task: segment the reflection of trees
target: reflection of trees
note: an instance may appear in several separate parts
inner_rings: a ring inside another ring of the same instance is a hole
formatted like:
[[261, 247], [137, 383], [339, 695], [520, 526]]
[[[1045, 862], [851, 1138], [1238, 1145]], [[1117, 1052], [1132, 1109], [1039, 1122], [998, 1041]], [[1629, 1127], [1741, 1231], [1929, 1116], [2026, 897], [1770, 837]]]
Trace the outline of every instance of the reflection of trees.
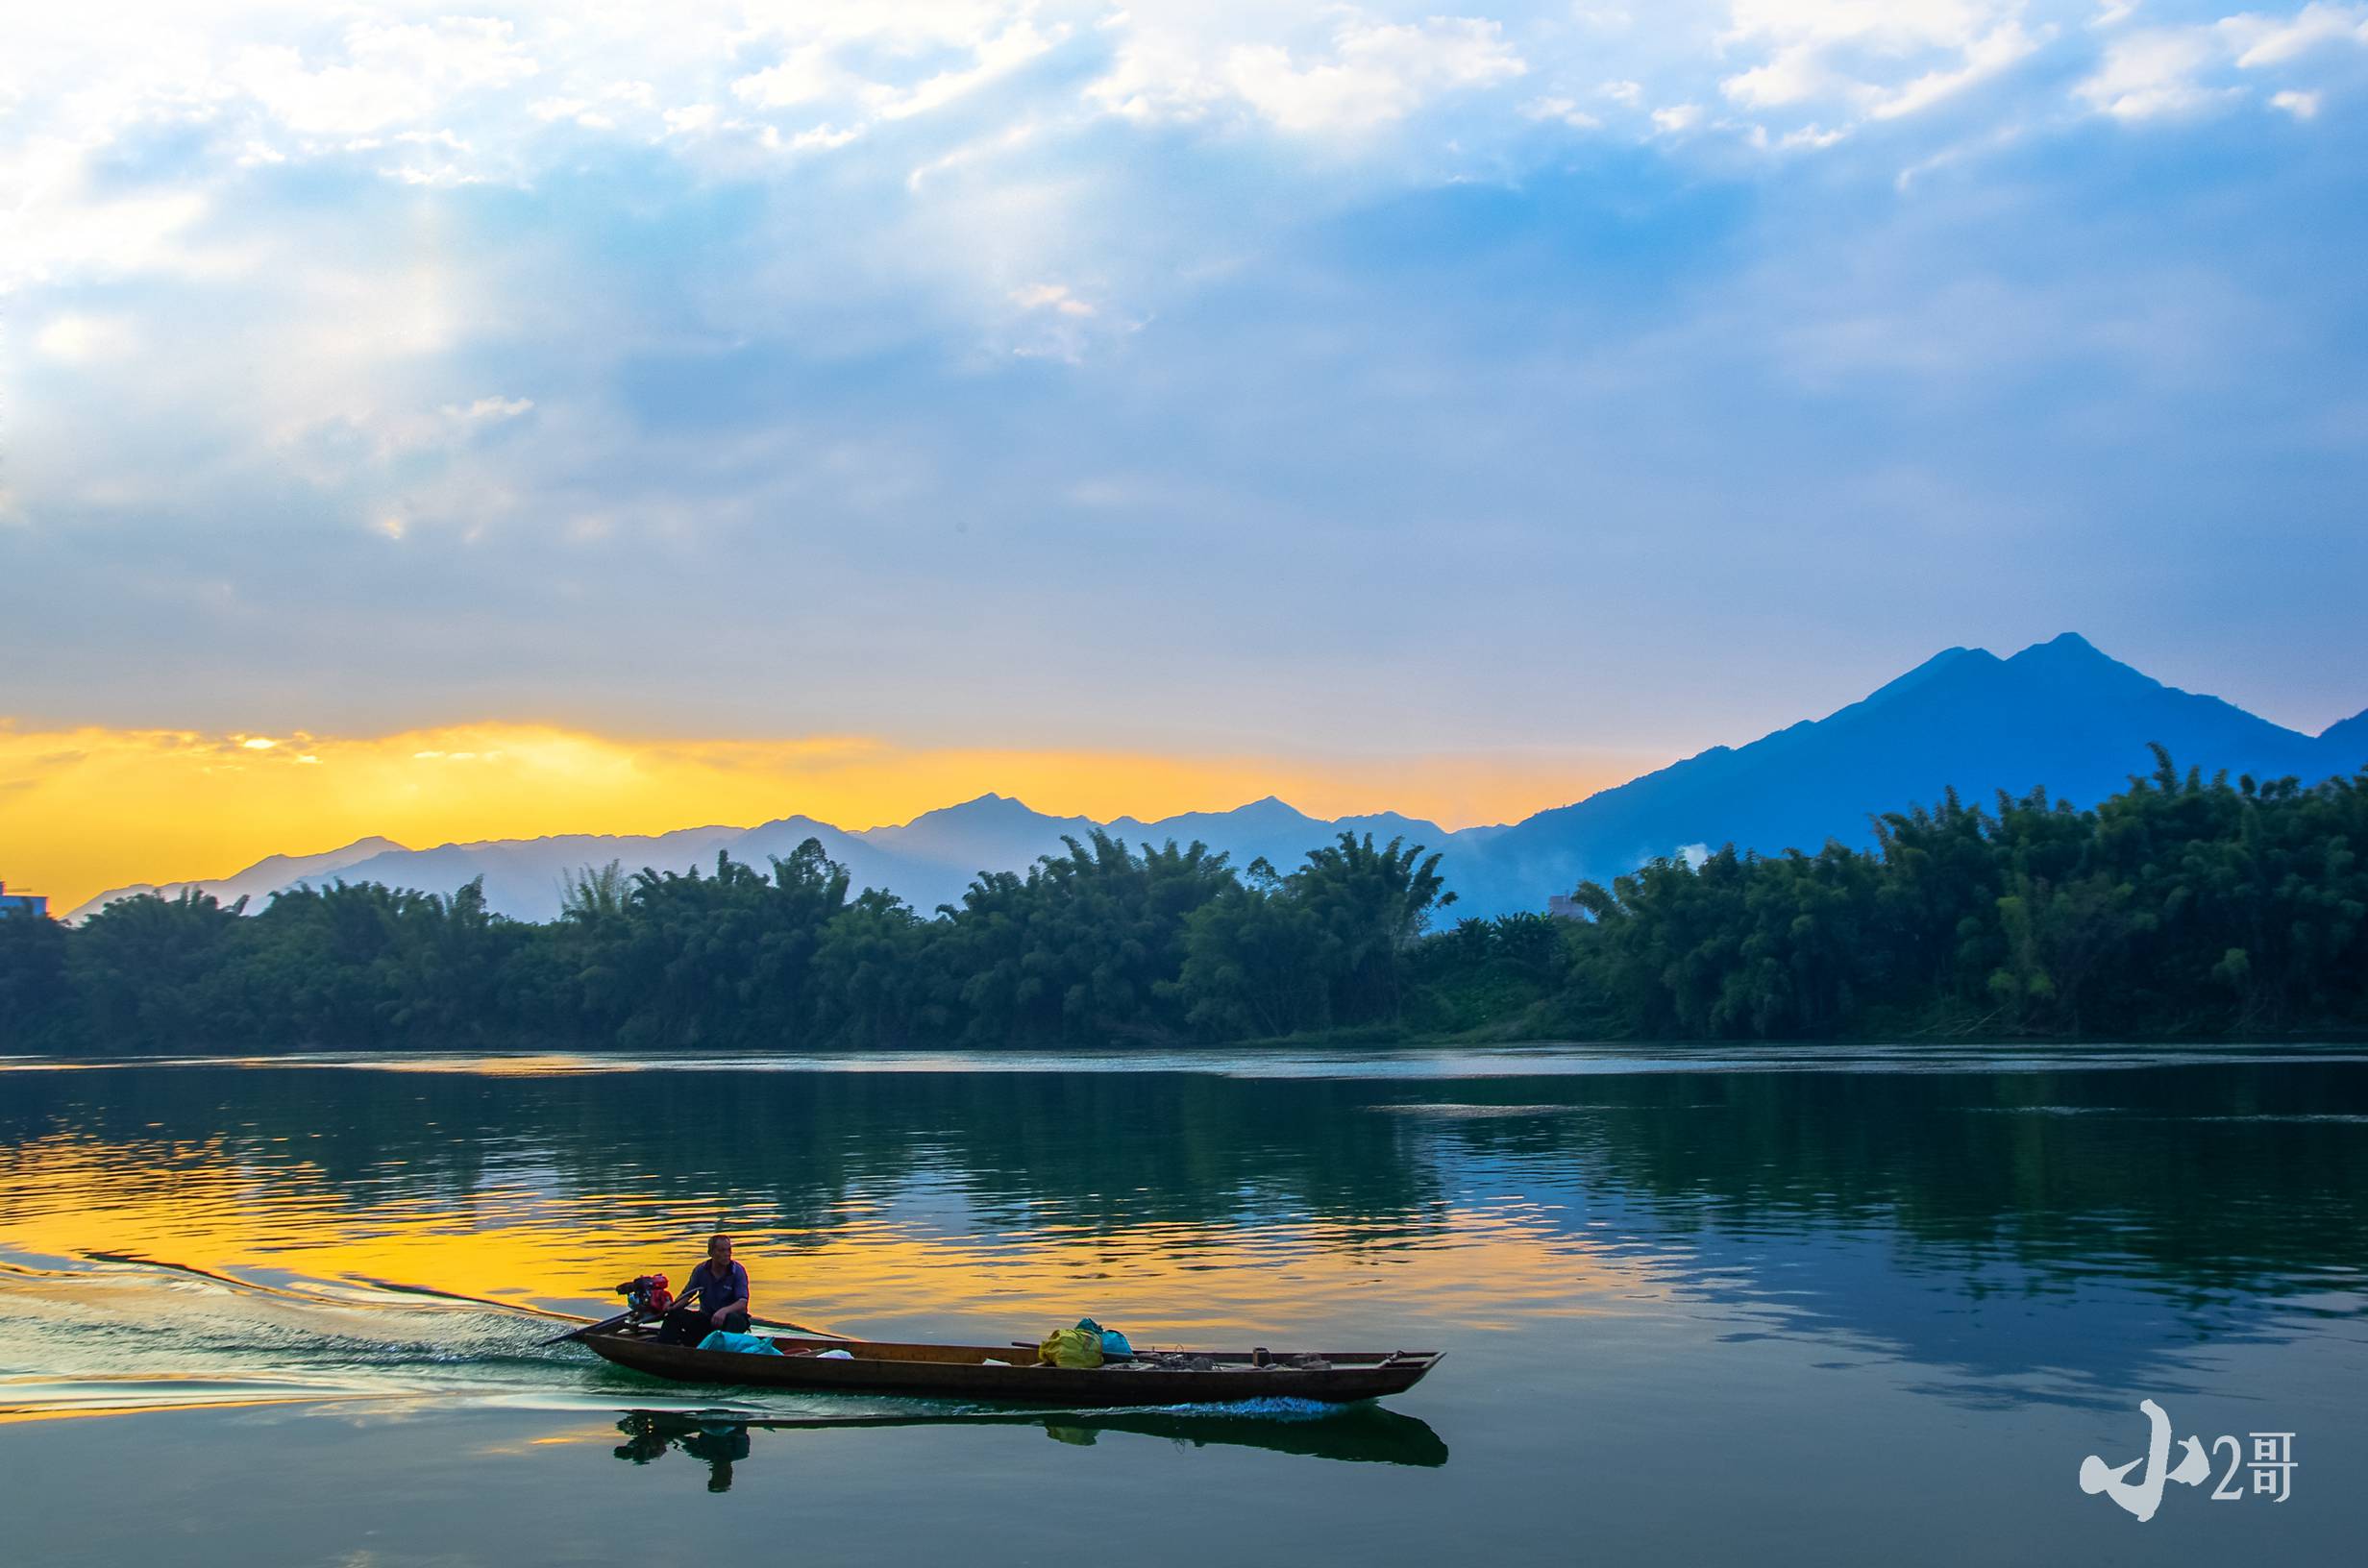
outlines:
[[1431, 1165], [1407, 1154], [1405, 1128], [1364, 1112], [1371, 1087], [1348, 1083], [1246, 1083], [1203, 1074], [629, 1072], [519, 1079], [451, 1073], [192, 1067], [16, 1074], [0, 1112], [0, 1139], [17, 1144], [61, 1130], [126, 1150], [126, 1179], [173, 1149], [213, 1144], [266, 1170], [279, 1165], [365, 1205], [452, 1195], [505, 1178], [547, 1182], [567, 1194], [632, 1192], [647, 1198], [770, 1207], [784, 1227], [823, 1224], [851, 1192], [925, 1174], [948, 1175], [989, 1221], [1014, 1217], [1048, 1198], [1071, 1210], [1085, 1195], [1107, 1225], [1161, 1221], [1221, 1222], [1249, 1213], [1302, 1212], [1347, 1221], [1434, 1213], [1443, 1201]]
[[[617, 1192], [693, 1207], [726, 1194], [750, 1224], [829, 1231], [850, 1196], [923, 1177], [946, 1183], [985, 1225], [1021, 1228], [1046, 1209], [1089, 1227], [1175, 1222], [1181, 1236], [1283, 1213], [1330, 1219], [1332, 1236], [1450, 1225], [1457, 1192], [1577, 1188], [1584, 1208], [1619, 1209], [1640, 1245], [1850, 1232], [1900, 1241], [1898, 1266], [1964, 1280], [2007, 1264], [2042, 1288], [2108, 1277], [2189, 1306], [2313, 1288], [2368, 1254], [2368, 1140], [2355, 1122], [2200, 1118], [2368, 1116], [2368, 1073], [2331, 1061], [2067, 1072], [1676, 1072], [1424, 1083], [1230, 1078], [1209, 1074], [625, 1072], [526, 1079], [450, 1073], [204, 1067], [10, 1074], [0, 1105], [0, 1152], [62, 1131], [100, 1145], [111, 1180], [136, 1185], [180, 1151], [337, 1191], [358, 1213], [508, 1182], [574, 1200]], [[1447, 1097], [1479, 1107], [1552, 1104], [1553, 1112], [1444, 1118], [1373, 1113], [1373, 1107]]]
[[[1465, 1159], [1575, 1170], [1590, 1188], [1615, 1191], [1669, 1236], [1713, 1229], [1777, 1234], [1824, 1225], [1897, 1232], [1935, 1261], [2010, 1254], [2046, 1281], [2143, 1265], [2142, 1275], [2184, 1299], [2275, 1290], [2368, 1252], [2368, 1137], [2337, 1117], [2368, 1115], [2368, 1077], [2357, 1065], [2329, 1062], [2016, 1073], [1814, 1072], [1652, 1073], [1571, 1080], [1566, 1097], [1591, 1114], [1451, 1119], [1443, 1134]], [[1459, 1085], [1459, 1100], [1518, 1104], [1555, 1096], [1557, 1088], [1533, 1079]]]

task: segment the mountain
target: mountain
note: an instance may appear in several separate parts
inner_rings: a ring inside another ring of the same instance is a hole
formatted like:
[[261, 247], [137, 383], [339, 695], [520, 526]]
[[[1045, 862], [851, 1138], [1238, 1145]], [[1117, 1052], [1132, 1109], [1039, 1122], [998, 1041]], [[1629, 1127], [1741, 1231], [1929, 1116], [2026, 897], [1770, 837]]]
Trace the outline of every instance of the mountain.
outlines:
[[365, 860], [290, 879], [284, 885], [321, 884], [336, 879], [448, 893], [481, 875], [489, 908], [515, 918], [547, 920], [559, 912], [563, 874], [620, 859], [629, 870], [645, 866], [683, 870], [695, 865], [712, 866], [718, 851], [735, 847], [750, 830], [728, 826], [706, 826], [650, 836], [570, 835], [526, 840], [450, 844], [420, 851], [395, 847]]
[[209, 892], [226, 904], [246, 895], [259, 910], [269, 893], [314, 877], [327, 876], [388, 852], [405, 852], [402, 845], [386, 838], [368, 837], [335, 849], [308, 856], [271, 855], [230, 876], [160, 884], [136, 884], [104, 892], [70, 912], [64, 919], [76, 919], [118, 899], [150, 893], [171, 900], [191, 890]]
[[2350, 718], [2331, 725], [2318, 736], [2321, 748], [2334, 758], [2338, 771], [2368, 766], [2368, 709]]
[[[1827, 718], [1802, 722], [1736, 748], [1722, 746], [1517, 824], [1449, 831], [1393, 812], [1326, 821], [1270, 796], [1231, 810], [1107, 824], [1129, 844], [1201, 841], [1244, 869], [1262, 856], [1285, 871], [1344, 830], [1441, 849], [1457, 917], [1536, 910], [1587, 878], [1605, 880], [1654, 857], [1729, 843], [1766, 853], [1871, 840], [1874, 815], [1938, 798], [1949, 786], [1973, 802], [2043, 785], [2057, 797], [2089, 805], [2155, 767], [2147, 744], [2164, 744], [2180, 766], [2316, 780], [2368, 766], [2368, 712], [2333, 724], [2316, 738], [2286, 729], [2217, 698], [2165, 686], [2068, 633], [2003, 659], [1982, 649], [1951, 648]], [[860, 887], [889, 887], [924, 912], [955, 901], [979, 870], [1020, 870], [1094, 827], [1086, 818], [1048, 816], [991, 793], [897, 825], [851, 832], [799, 815], [747, 828], [708, 825], [650, 837], [575, 835], [408, 849], [379, 838], [308, 858], [275, 857], [204, 887], [225, 898], [334, 877], [447, 892], [481, 874], [492, 908], [524, 919], [555, 916], [564, 874], [617, 859], [628, 869], [709, 870], [720, 851], [759, 867], [812, 836]], [[180, 889], [117, 889], [72, 911], [75, 919], [128, 893]]]
[[1342, 831], [1372, 835], [1378, 845], [1396, 838], [1443, 849], [1450, 839], [1472, 845], [1497, 828], [1475, 828], [1454, 836], [1435, 823], [1392, 813], [1346, 817], [1332, 821], [1314, 818], [1270, 796], [1249, 804], [1222, 813], [1190, 813], [1146, 822], [1125, 817], [1109, 823], [1109, 831], [1129, 843], [1201, 842], [1228, 853], [1235, 869], [1246, 871], [1254, 860], [1264, 858], [1284, 873], [1295, 868], [1311, 849], [1334, 842]]
[[1568, 806], [1538, 814], [1452, 860], [1465, 910], [1483, 915], [1541, 906], [1546, 896], [1694, 845], [1735, 845], [1767, 853], [1820, 847], [1829, 838], [1860, 845], [1872, 843], [1871, 817], [1916, 802], [1935, 803], [1949, 786], [1973, 803], [2043, 785], [2056, 797], [2088, 806], [2155, 768], [2148, 743], [2163, 744], [2180, 766], [2316, 780], [2368, 763], [2368, 725], [2352, 719], [2315, 738], [2283, 728], [2223, 700], [2165, 686], [2068, 633], [2003, 659], [1984, 649], [1952, 648], [1822, 721], [1802, 722], [1738, 748], [1718, 747]]

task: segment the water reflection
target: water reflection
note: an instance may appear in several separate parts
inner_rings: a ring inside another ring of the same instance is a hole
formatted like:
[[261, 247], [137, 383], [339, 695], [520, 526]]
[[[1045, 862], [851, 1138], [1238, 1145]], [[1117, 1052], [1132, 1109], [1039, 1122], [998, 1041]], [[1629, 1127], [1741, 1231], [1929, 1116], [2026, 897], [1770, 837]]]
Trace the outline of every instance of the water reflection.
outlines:
[[[1847, 1071], [1552, 1074], [1465, 1079], [1088, 1071], [388, 1073], [251, 1065], [0, 1074], [0, 1249], [24, 1266], [0, 1282], [20, 1306], [76, 1293], [84, 1321], [141, 1326], [149, 1360], [175, 1373], [368, 1367], [375, 1391], [424, 1343], [437, 1362], [556, 1375], [508, 1342], [548, 1329], [477, 1314], [465, 1333], [336, 1315], [436, 1291], [516, 1308], [605, 1311], [612, 1281], [652, 1267], [681, 1275], [709, 1229], [734, 1230], [767, 1312], [854, 1333], [1002, 1338], [1093, 1314], [1145, 1340], [1401, 1342], [1512, 1331], [1566, 1353], [1586, 1322], [1698, 1314], [1724, 1342], [1810, 1341], [1829, 1360], [1912, 1362], [1922, 1389], [1968, 1404], [2093, 1400], [2099, 1388], [2180, 1386], [2193, 1346], [2280, 1342], [2357, 1321], [2368, 1241], [2368, 1069], [2347, 1053], [2096, 1070], [1893, 1071], [1863, 1051]], [[105, 1337], [15, 1313], [0, 1314], [0, 1373], [114, 1376], [129, 1353]], [[254, 1292], [190, 1314], [191, 1280]], [[730, 1169], [704, 1168], [706, 1148], [729, 1147]]]
[[1379, 1407], [1360, 1406], [1338, 1409], [1210, 1408], [1174, 1411], [978, 1411], [748, 1418], [731, 1412], [633, 1410], [616, 1423], [627, 1440], [612, 1450], [617, 1458], [643, 1466], [675, 1450], [708, 1464], [707, 1491], [724, 1492], [733, 1484], [733, 1464], [751, 1458], [751, 1431], [805, 1432], [851, 1429], [1032, 1428], [1063, 1445], [1094, 1447], [1105, 1433], [1154, 1437], [1183, 1448], [1229, 1447], [1327, 1460], [1437, 1468], [1447, 1462], [1448, 1445], [1420, 1419]]
[[708, 1465], [707, 1490], [716, 1493], [728, 1492], [733, 1481], [733, 1464], [750, 1457], [750, 1423], [665, 1412], [633, 1411], [617, 1423], [627, 1441], [613, 1449], [616, 1458], [637, 1465], [647, 1465], [674, 1449]]

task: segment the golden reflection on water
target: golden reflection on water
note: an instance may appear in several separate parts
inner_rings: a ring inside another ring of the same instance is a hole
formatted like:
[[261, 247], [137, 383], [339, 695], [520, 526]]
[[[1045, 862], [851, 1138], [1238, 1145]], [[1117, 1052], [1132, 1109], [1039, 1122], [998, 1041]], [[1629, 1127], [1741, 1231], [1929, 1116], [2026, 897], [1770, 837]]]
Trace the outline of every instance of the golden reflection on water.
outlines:
[[1388, 1339], [1418, 1318], [1429, 1328], [1491, 1329], [1540, 1316], [1636, 1311], [1674, 1293], [1648, 1257], [1600, 1244], [1528, 1200], [1432, 1204], [1415, 1213], [1344, 1220], [1294, 1215], [1105, 1222], [1074, 1206], [1002, 1229], [976, 1216], [950, 1178], [850, 1191], [819, 1218], [794, 1222], [765, 1197], [571, 1189], [510, 1164], [469, 1182], [427, 1182], [396, 1167], [335, 1183], [284, 1143], [263, 1159], [225, 1139], [145, 1146], [62, 1133], [0, 1149], [0, 1254], [72, 1266], [73, 1274], [0, 1282], [21, 1299], [72, 1292], [91, 1259], [170, 1265], [274, 1290], [292, 1309], [326, 1287], [346, 1303], [396, 1292], [435, 1292], [534, 1310], [600, 1313], [615, 1309], [615, 1281], [662, 1269], [680, 1286], [709, 1230], [728, 1224], [752, 1273], [759, 1314], [859, 1335], [872, 1324], [929, 1319], [939, 1330], [1002, 1338], [1091, 1313], [1149, 1344], [1304, 1333]]

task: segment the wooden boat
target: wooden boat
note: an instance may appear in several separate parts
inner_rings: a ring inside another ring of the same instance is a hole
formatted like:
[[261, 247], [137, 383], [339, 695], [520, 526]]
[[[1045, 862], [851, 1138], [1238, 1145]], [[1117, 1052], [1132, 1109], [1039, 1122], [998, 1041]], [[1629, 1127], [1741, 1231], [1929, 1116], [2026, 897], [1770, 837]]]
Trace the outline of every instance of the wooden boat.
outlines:
[[939, 1345], [772, 1335], [779, 1355], [657, 1344], [653, 1328], [634, 1325], [583, 1332], [580, 1339], [609, 1362], [678, 1382], [1025, 1402], [1078, 1407], [1124, 1407], [1223, 1403], [1273, 1397], [1345, 1404], [1399, 1393], [1415, 1384], [1443, 1358], [1443, 1352], [1339, 1353], [1273, 1353], [1266, 1365], [1256, 1365], [1251, 1352], [1142, 1351], [1096, 1368], [1068, 1368], [1037, 1363], [1034, 1347]]

